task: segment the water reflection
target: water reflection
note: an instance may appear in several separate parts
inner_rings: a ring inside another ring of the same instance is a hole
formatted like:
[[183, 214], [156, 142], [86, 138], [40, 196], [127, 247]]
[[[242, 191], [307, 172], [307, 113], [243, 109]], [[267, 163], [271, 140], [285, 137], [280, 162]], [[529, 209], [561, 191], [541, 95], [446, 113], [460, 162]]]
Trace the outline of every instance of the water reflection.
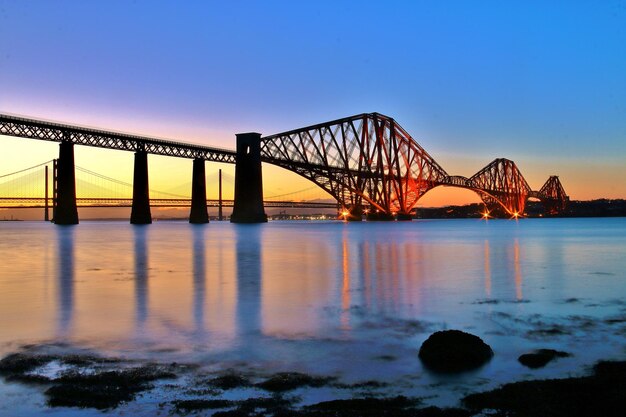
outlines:
[[254, 225], [240, 224], [235, 226], [236, 244], [236, 266], [237, 296], [236, 323], [238, 331], [241, 335], [246, 335], [259, 333], [261, 329], [261, 311], [262, 305], [261, 301], [262, 293], [261, 242], [263, 225]]
[[484, 293], [486, 298], [497, 298], [501, 297], [510, 299], [513, 298], [519, 301], [523, 299], [523, 287], [524, 279], [522, 267], [523, 257], [523, 249], [517, 237], [505, 243], [504, 241], [491, 239], [485, 239], [483, 243], [483, 264], [482, 268], [484, 277], [483, 281]]
[[74, 309], [75, 273], [74, 259], [75, 253], [74, 247], [75, 231], [75, 227], [71, 226], [64, 226], [60, 227], [56, 227], [57, 239], [57, 280], [58, 320], [57, 327], [59, 335], [66, 336], [70, 334], [72, 325]]
[[364, 300], [362, 300], [366, 309], [369, 309], [371, 306], [371, 286], [372, 281], [370, 265], [369, 248], [369, 242], [365, 241], [359, 245], [358, 258], [359, 271], [361, 278], [360, 286], [362, 284], [364, 291]]
[[[374, 262], [374, 272], [375, 278], [373, 282], [376, 287], [375, 296], [378, 308], [386, 312], [397, 311], [400, 307], [400, 284], [402, 267], [398, 253], [399, 247], [395, 242], [385, 241], [376, 243], [373, 254]], [[408, 277], [404, 276], [405, 280]]]
[[341, 301], [341, 308], [340, 325], [343, 330], [350, 330], [350, 311], [349, 311], [351, 302], [350, 297], [350, 262], [347, 233], [345, 228], [343, 232], [342, 247], [342, 278]]
[[492, 278], [491, 278], [490, 255], [490, 244], [488, 238], [484, 242], [484, 268], [485, 282], [484, 280], [485, 286], [485, 294], [487, 298], [491, 298], [491, 282]]
[[143, 331], [148, 317], [148, 254], [147, 249], [148, 231], [149, 227], [142, 225], [132, 225], [134, 236], [134, 280], [135, 286], [134, 290], [135, 294], [135, 320], [137, 331]]
[[206, 289], [206, 270], [205, 225], [192, 225], [193, 243], [193, 263], [192, 267], [193, 275], [193, 318], [196, 332], [202, 332], [204, 329], [204, 324]]
[[[575, 245], [569, 245], [557, 244], [553, 239], [549, 237], [539, 249], [539, 253], [535, 256], [540, 259], [542, 264], [550, 272], [543, 278], [547, 281], [543, 284], [550, 290], [550, 295], [554, 298], [563, 297], [567, 298], [566, 294], [572, 283], [566, 277], [578, 268], [572, 267], [572, 272], [568, 272], [567, 267], [570, 265], [574, 265], [584, 259], [589, 253], [589, 247], [583, 244]], [[594, 257], [595, 264], [604, 267], [600, 257]]]
[[[421, 300], [424, 287], [422, 278], [437, 278], [436, 267], [424, 272], [425, 262], [437, 256], [432, 246], [412, 241], [396, 241], [388, 239], [378, 239], [357, 233], [343, 231], [337, 246], [338, 258], [337, 268], [338, 288], [339, 325], [341, 329], [347, 330], [355, 327], [363, 312], [370, 312], [407, 315], [416, 314], [424, 307]], [[357, 316], [353, 315], [356, 310]]]
[[[0, 350], [21, 343], [73, 340], [93, 349], [106, 349], [166, 363], [184, 360], [217, 369], [239, 363], [246, 369], [262, 369], [270, 372], [295, 371], [335, 375], [350, 383], [382, 377], [396, 388], [415, 376], [415, 384], [430, 386], [415, 355], [415, 345], [430, 332], [444, 327], [466, 329], [485, 336], [499, 353], [479, 377], [499, 383], [503, 363], [537, 346], [539, 339], [527, 337], [536, 313], [546, 325], [567, 326], [563, 318], [579, 314], [595, 314], [618, 318], [623, 304], [606, 304], [626, 291], [625, 269], [626, 225], [620, 220], [560, 220], [555, 223], [523, 221], [518, 229], [513, 222], [491, 222], [489, 226], [475, 221], [417, 222], [408, 225], [382, 224], [320, 224], [276, 222], [264, 225], [213, 224], [197, 227], [165, 222], [136, 228], [124, 223], [84, 223], [75, 228], [33, 224], [3, 224], [0, 252], [9, 260], [0, 264]], [[592, 329], [607, 329], [598, 335], [582, 327], [573, 328], [571, 340], [566, 334], [546, 340], [591, 362], [592, 352], [609, 353], [619, 346], [617, 326], [601, 322]], [[51, 259], [31, 254], [43, 244], [52, 247]], [[597, 234], [596, 227], [610, 228], [611, 235]], [[562, 302], [568, 297], [584, 298], [583, 302]], [[397, 394], [416, 395], [421, 394], [400, 388]], [[507, 302], [524, 297], [532, 304]], [[486, 297], [497, 302], [478, 302]], [[395, 360], [380, 360], [382, 354]], [[608, 274], [589, 276], [592, 271]], [[587, 340], [583, 348], [576, 341]]]
[[514, 262], [515, 286], [516, 300], [523, 300], [522, 283], [522, 274], [520, 260], [520, 247], [519, 242], [517, 238], [515, 238], [514, 243], [514, 258], [513, 256]]

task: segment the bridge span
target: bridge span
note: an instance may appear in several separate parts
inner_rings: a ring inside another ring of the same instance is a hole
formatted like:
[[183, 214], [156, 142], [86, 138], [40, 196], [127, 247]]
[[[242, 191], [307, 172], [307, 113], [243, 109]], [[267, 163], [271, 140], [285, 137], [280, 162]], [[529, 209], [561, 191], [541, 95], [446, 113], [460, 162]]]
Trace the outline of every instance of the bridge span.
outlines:
[[54, 170], [54, 221], [58, 224], [78, 224], [73, 145], [81, 145], [135, 152], [131, 224], [151, 223], [147, 154], [154, 154], [193, 159], [190, 223], [208, 223], [205, 171], [205, 161], [236, 164], [232, 222], [263, 222], [268, 220], [264, 210], [261, 163], [266, 162], [292, 171], [315, 183], [335, 198], [349, 220], [360, 220], [365, 212], [370, 220], [410, 219], [412, 211], [420, 198], [433, 188], [440, 186], [460, 187], [472, 190], [480, 196], [489, 212], [499, 212], [514, 218], [523, 215], [528, 197], [542, 200], [548, 214], [559, 214], [569, 199], [557, 176], [551, 176], [538, 191], [533, 191], [513, 161], [505, 158], [498, 158], [470, 177], [450, 175], [393, 119], [378, 113], [365, 113], [264, 137], [257, 133], [237, 134], [236, 151], [186, 143], [0, 114], [0, 134], [33, 139], [59, 142], [59, 157]]
[[[132, 198], [85, 197], [75, 199], [79, 208], [111, 208], [132, 207]], [[271, 208], [289, 208], [312, 209], [337, 209], [337, 203], [327, 202], [278, 200], [264, 200], [264, 207]], [[45, 197], [0, 197], [0, 208], [44, 208], [49, 207], [50, 203]], [[191, 207], [191, 199], [179, 198], [150, 198], [150, 207], [166, 208]], [[224, 199], [225, 200], [213, 199], [206, 200], [207, 207], [219, 208], [226, 207], [234, 208], [234, 200]]]

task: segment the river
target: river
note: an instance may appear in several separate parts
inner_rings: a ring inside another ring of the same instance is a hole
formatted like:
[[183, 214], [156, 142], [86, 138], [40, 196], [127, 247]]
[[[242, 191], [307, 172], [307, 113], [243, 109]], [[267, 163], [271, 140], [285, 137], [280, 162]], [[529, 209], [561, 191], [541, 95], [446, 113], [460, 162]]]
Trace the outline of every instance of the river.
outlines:
[[[205, 373], [234, 369], [260, 375], [289, 371], [332, 376], [347, 384], [372, 380], [381, 381], [380, 395], [424, 396], [431, 405], [454, 405], [463, 394], [522, 379], [581, 375], [598, 359], [623, 359], [626, 355], [626, 218], [594, 219], [451, 220], [363, 223], [278, 221], [255, 225], [238, 225], [215, 221], [205, 225], [190, 225], [184, 222], [160, 221], [148, 226], [133, 226], [123, 222], [86, 221], [76, 226], [57, 226], [41, 222], [0, 222], [0, 357], [20, 349], [25, 344], [39, 344], [89, 350], [104, 355], [164, 363], [192, 363]], [[456, 376], [435, 375], [424, 369], [416, 354], [421, 344], [434, 330], [459, 329], [476, 334], [492, 346], [496, 356], [480, 370]], [[0, 415], [103, 415], [95, 411], [60, 408], [47, 409], [41, 388], [0, 380]], [[519, 355], [537, 348], [555, 348], [572, 354], [535, 371], [516, 362]], [[158, 390], [104, 414], [152, 415], [165, 395]], [[302, 404], [345, 395], [328, 387], [301, 391]]]

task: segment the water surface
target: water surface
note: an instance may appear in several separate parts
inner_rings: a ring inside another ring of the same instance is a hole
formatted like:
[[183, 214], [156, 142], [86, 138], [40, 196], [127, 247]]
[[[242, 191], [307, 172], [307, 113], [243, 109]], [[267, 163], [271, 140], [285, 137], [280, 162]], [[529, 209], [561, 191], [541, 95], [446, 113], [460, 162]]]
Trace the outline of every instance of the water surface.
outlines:
[[[77, 226], [61, 227], [40, 222], [0, 222], [0, 352], [2, 356], [26, 344], [47, 344], [90, 349], [102, 354], [143, 360], [200, 364], [201, 373], [235, 369], [264, 376], [282, 370], [334, 376], [346, 384], [373, 379], [389, 383], [380, 395], [426, 396], [428, 404], [453, 405], [463, 394], [520, 379], [579, 375], [598, 359], [625, 357], [626, 322], [626, 218], [609, 219], [526, 219], [519, 221], [442, 220], [389, 223], [279, 222], [257, 225], [235, 225], [220, 221], [198, 226], [180, 222], [159, 222], [146, 226], [133, 226], [123, 222], [84, 222]], [[474, 372], [450, 378], [425, 371], [416, 355], [420, 345], [432, 332], [446, 328], [464, 330], [481, 336], [497, 353], [489, 364]], [[33, 415], [44, 409], [45, 400], [38, 389], [4, 382], [0, 384], [0, 414]], [[537, 347], [564, 350], [574, 355], [532, 371], [516, 362], [519, 355]], [[152, 414], [164, 394], [160, 392], [107, 414]], [[323, 388], [300, 393], [304, 403], [339, 397], [343, 393]], [[49, 414], [85, 413], [80, 410], [54, 409]]]

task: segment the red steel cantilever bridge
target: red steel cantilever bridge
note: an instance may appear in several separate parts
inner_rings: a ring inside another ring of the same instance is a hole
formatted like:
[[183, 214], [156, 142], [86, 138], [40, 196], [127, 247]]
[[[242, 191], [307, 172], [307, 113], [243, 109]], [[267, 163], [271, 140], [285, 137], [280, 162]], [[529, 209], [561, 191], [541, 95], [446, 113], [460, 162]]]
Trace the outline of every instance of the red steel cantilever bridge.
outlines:
[[437, 186], [454, 186], [472, 190], [480, 195], [488, 210], [498, 210], [514, 217], [523, 215], [527, 198], [542, 200], [548, 213], [556, 214], [564, 210], [568, 198], [557, 176], [551, 176], [537, 192], [532, 190], [513, 161], [504, 158], [496, 159], [471, 177], [451, 176], [392, 118], [376, 113], [366, 113], [264, 137], [256, 133], [238, 134], [236, 151], [49, 122], [0, 114], [0, 134], [35, 139], [60, 142], [58, 166], [58, 182], [55, 186], [55, 222], [60, 223], [77, 223], [73, 149], [74, 144], [135, 152], [132, 223], [151, 223], [147, 167], [147, 153], [194, 159], [192, 187], [192, 205], [190, 222], [208, 222], [206, 211], [206, 185], [204, 181], [204, 161], [236, 163], [234, 210], [230, 221], [241, 222], [266, 221], [263, 204], [261, 162], [273, 164], [297, 173], [315, 183], [334, 197], [353, 219], [360, 219], [364, 209], [370, 219], [410, 219], [412, 210], [423, 195]]
[[497, 209], [515, 217], [524, 213], [527, 198], [541, 199], [550, 215], [564, 210], [568, 198], [557, 176], [551, 176], [539, 191], [532, 190], [513, 161], [502, 158], [496, 159], [471, 177], [451, 176], [392, 118], [376, 113], [367, 113], [261, 138], [261, 153], [263, 161], [289, 169], [316, 183], [357, 216], [364, 205], [369, 206], [379, 214], [371, 217], [409, 216], [419, 199], [430, 190], [438, 186], [450, 186], [466, 188], [478, 193], [489, 210]]

